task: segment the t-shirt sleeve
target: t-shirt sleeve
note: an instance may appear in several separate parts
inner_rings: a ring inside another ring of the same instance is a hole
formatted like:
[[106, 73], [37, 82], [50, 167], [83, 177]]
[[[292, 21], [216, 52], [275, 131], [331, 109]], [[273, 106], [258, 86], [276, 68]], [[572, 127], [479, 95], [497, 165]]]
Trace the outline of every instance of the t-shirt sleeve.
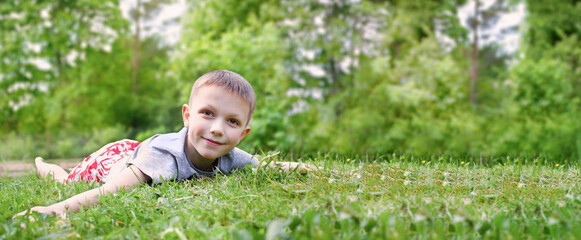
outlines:
[[241, 169], [250, 163], [254, 167], [258, 167], [258, 161], [256, 157], [238, 148], [234, 148], [231, 152], [221, 157], [219, 165], [219, 170], [224, 173], [228, 173], [234, 170]]
[[175, 159], [169, 154], [164, 154], [160, 152], [156, 149], [151, 148], [150, 145], [152, 139], [150, 138], [139, 145], [135, 152], [128, 161], [127, 165], [133, 165], [140, 169], [143, 173], [151, 178], [153, 183], [161, 183], [165, 181], [175, 180], [177, 176], [177, 165]]

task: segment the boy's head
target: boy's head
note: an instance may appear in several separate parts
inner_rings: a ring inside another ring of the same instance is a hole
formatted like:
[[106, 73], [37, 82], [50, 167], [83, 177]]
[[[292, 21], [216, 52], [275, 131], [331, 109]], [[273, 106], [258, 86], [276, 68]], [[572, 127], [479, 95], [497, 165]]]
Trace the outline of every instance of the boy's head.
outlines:
[[202, 170], [216, 159], [230, 152], [250, 131], [249, 123], [256, 104], [256, 98], [251, 85], [241, 76], [233, 72], [224, 70], [217, 70], [206, 74], [197, 79], [192, 88], [188, 105], [184, 104], [182, 108], [182, 114], [184, 125], [188, 129], [185, 146], [186, 152], [190, 161], [198, 168]]
[[191, 90], [190, 97], [188, 103], [190, 105], [192, 105], [192, 101], [194, 97], [199, 89], [205, 86], [215, 86], [220, 87], [240, 97], [246, 101], [250, 105], [250, 110], [248, 114], [248, 122], [244, 124], [247, 126], [251, 118], [256, 105], [256, 98], [255, 94], [251, 85], [245, 78], [238, 74], [234, 72], [226, 70], [214, 70], [216, 71], [209, 72], [203, 75], [196, 80]]

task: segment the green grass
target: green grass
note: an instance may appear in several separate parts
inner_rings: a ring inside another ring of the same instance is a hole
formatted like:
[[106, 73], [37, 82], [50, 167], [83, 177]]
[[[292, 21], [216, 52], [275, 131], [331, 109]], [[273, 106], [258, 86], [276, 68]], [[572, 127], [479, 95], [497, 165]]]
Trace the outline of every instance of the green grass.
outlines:
[[247, 169], [225, 176], [135, 188], [131, 191], [102, 197], [100, 205], [70, 215], [64, 220], [55, 217], [34, 215], [43, 221], [30, 222], [25, 218], [11, 220], [12, 215], [33, 206], [51, 204], [96, 186], [88, 184], [76, 184], [64, 186], [30, 176], [13, 179], [3, 179], [0, 183], [1, 216], [0, 239], [41, 238], [90, 238], [189, 239], [193, 238], [230, 239], [355, 239], [460, 238], [573, 239], [581, 235], [581, 174], [577, 165], [560, 166], [541, 164], [512, 162], [485, 167], [460, 159], [412, 160], [390, 155], [377, 161], [353, 160], [340, 156], [320, 156], [304, 161], [323, 166], [327, 169], [302, 175], [298, 172], [284, 173], [275, 170]]

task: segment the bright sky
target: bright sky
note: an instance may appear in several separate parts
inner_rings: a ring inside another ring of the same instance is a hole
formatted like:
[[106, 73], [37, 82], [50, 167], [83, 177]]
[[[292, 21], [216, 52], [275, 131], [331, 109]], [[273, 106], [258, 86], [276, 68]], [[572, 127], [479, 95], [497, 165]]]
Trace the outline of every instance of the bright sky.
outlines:
[[[513, 53], [518, 50], [520, 38], [520, 32], [502, 33], [505, 28], [512, 26], [518, 26], [524, 20], [525, 12], [525, 8], [524, 3], [519, 3], [511, 12], [504, 14], [495, 26], [487, 30], [480, 29], [484, 33], [489, 34], [491, 37], [487, 39], [481, 39], [481, 46], [494, 42], [499, 42], [504, 49], [506, 53]], [[186, 7], [186, 0], [177, 0], [176, 2], [163, 8], [157, 17], [150, 22], [146, 23], [152, 28], [149, 32], [145, 32], [144, 37], [153, 33], [160, 33], [165, 39], [168, 44], [174, 44], [180, 41], [181, 24], [164, 24], [164, 22], [174, 18], [179, 17], [184, 14]], [[458, 13], [461, 23], [464, 27], [468, 26], [467, 21], [468, 17], [472, 14], [475, 2], [475, 0], [468, 0], [466, 4], [458, 9]], [[128, 18], [129, 9], [136, 4], [137, 0], [121, 0], [121, 8], [125, 17]], [[481, 0], [483, 9], [487, 8], [494, 3], [495, 0]]]
[[[169, 24], [164, 24], [165, 22], [177, 17], [179, 17], [183, 15], [186, 8], [186, 0], [177, 0], [176, 2], [170, 5], [165, 6], [157, 16], [152, 20], [147, 22], [146, 24], [151, 27], [150, 31], [143, 33], [143, 36], [148, 36], [154, 33], [160, 33], [167, 43], [171, 45], [178, 43], [180, 39], [181, 25], [179, 21], [177, 23]], [[138, 0], [121, 0], [120, 5], [124, 18], [130, 19], [129, 14], [129, 10], [135, 6]]]
[[[494, 42], [499, 42], [507, 53], [513, 53], [518, 50], [520, 39], [520, 29], [516, 32], [506, 33], [502, 33], [503, 29], [513, 26], [519, 26], [524, 21], [525, 13], [525, 5], [521, 2], [509, 12], [502, 15], [497, 24], [488, 30], [480, 29], [483, 33], [490, 34], [490, 38], [485, 40], [481, 38], [482, 46]], [[458, 9], [458, 16], [463, 26], [468, 28], [467, 18], [473, 15], [475, 0], [469, 0], [466, 4]], [[482, 4], [481, 9], [485, 9], [491, 6], [495, 0], [481, 0]], [[473, 37], [470, 34], [470, 39]]]

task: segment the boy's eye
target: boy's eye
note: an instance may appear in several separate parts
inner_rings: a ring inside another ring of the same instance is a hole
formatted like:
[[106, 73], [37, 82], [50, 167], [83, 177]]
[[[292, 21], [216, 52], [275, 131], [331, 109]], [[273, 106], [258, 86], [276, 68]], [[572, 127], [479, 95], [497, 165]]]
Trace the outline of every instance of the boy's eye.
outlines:
[[207, 110], [202, 110], [200, 113], [204, 115], [211, 116], [213, 115], [211, 111]]
[[231, 119], [227, 121], [231, 124], [238, 125], [236, 126], [240, 125], [239, 121], [235, 119]]

